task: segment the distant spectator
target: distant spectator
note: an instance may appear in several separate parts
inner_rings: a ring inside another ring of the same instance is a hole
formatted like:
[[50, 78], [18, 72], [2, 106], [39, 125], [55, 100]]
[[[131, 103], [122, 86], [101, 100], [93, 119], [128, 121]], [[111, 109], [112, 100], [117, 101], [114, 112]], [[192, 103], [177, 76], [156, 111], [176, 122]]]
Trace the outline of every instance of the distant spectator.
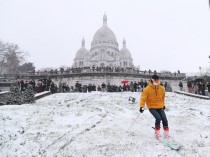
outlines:
[[145, 80], [144, 84], [144, 88], [146, 88], [148, 84], [146, 80]]
[[131, 81], [130, 86], [130, 91], [133, 92], [134, 92], [134, 86], [133, 81]]
[[210, 94], [210, 82], [208, 82], [207, 85], [207, 89]]
[[187, 84], [189, 94], [190, 93], [194, 92], [193, 91], [192, 81], [191, 83], [190, 80]]
[[127, 91], [130, 91], [130, 85], [128, 83], [127, 85], [126, 88], [127, 86]]
[[207, 82], [207, 86], [206, 84], [207, 87], [209, 97], [210, 95], [210, 82]]
[[195, 92], [193, 93], [198, 94], [198, 83], [196, 82], [194, 82], [194, 87], [193, 85], [194, 91]]
[[87, 88], [88, 88], [88, 92], [91, 92], [92, 90], [92, 84], [89, 84]]
[[137, 89], [138, 92], [142, 92], [142, 86], [141, 88], [140, 82], [138, 82]]
[[106, 89], [106, 84], [103, 82], [101, 86], [102, 88], [102, 92], [105, 92], [106, 91], [105, 87]]
[[123, 84], [123, 91], [127, 91], [127, 87], [126, 84]]
[[149, 71], [149, 75], [150, 75], [152, 71], [149, 69], [148, 73]]
[[96, 91], [96, 87], [94, 83], [92, 86], [92, 91]]
[[181, 80], [179, 83], [180, 91], [183, 91], [183, 84]]
[[101, 91], [101, 86], [99, 85], [98, 84], [97, 91]]
[[165, 86], [165, 90], [167, 90], [167, 81], [165, 81], [164, 88]]
[[154, 75], [157, 75], [157, 71], [155, 69], [154, 71]]
[[201, 95], [202, 95], [202, 82], [198, 82], [197, 86], [198, 84], [198, 94]]
[[79, 82], [78, 80], [75, 85], [75, 91], [78, 92], [82, 92], [82, 86]]
[[137, 92], [137, 87], [138, 83], [137, 85], [136, 81], [134, 81], [134, 92]]
[[206, 83], [202, 82], [202, 95], [206, 95], [205, 90], [205, 84]]
[[144, 87], [144, 84], [143, 79], [141, 79], [139, 84], [140, 84], [142, 91]]
[[25, 89], [24, 81], [22, 79], [20, 82], [20, 89], [22, 93]]
[[51, 81], [49, 89], [50, 90], [52, 94], [56, 93], [55, 89], [55, 85], [53, 81], [52, 83]]
[[87, 93], [87, 85], [83, 85], [82, 90], [83, 88], [83, 93]]

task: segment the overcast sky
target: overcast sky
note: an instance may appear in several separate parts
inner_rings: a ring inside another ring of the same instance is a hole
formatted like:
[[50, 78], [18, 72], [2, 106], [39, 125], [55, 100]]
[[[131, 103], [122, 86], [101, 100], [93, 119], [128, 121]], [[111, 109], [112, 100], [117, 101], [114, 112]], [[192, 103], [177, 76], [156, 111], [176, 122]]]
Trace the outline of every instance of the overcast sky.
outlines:
[[108, 27], [115, 33], [119, 46], [121, 50], [123, 38], [126, 40], [128, 49], [130, 50], [135, 66], [140, 65], [140, 70], [146, 70], [150, 69], [159, 71], [166, 70], [173, 72], [179, 70], [182, 72], [198, 72], [200, 67], [204, 68], [209, 67], [210, 43], [210, 13], [208, 0], [0, 0], [0, 40], [7, 42], [17, 43], [21, 49], [29, 53], [27, 60], [34, 63], [36, 70], [45, 67], [51, 67], [58, 68], [63, 65], [68, 66], [72, 66], [77, 50], [81, 47], [81, 43], [83, 36], [86, 42], [86, 48], [89, 49], [95, 33], [102, 25], [104, 12], [108, 19]]

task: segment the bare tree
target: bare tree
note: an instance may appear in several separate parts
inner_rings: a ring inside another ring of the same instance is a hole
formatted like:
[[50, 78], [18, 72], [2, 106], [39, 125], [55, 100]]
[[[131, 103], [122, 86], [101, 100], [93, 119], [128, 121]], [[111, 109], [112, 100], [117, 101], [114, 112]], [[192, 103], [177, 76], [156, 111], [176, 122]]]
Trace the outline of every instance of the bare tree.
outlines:
[[21, 51], [18, 45], [17, 44], [5, 43], [1, 41], [0, 42], [0, 67], [1, 71], [4, 71], [4, 73], [11, 74], [18, 74], [20, 65], [25, 61], [24, 57], [26, 54], [25, 52]]
[[35, 65], [34, 67], [33, 63], [29, 62], [27, 63], [25, 63], [19, 67], [20, 72], [31, 72], [31, 73], [35, 71]]
[[6, 51], [5, 45], [1, 40], [0, 42], [0, 74], [4, 72], [5, 62], [4, 63], [5, 56], [4, 55]]
[[19, 49], [18, 45], [14, 44], [8, 44], [7, 47], [7, 51], [5, 55], [6, 59], [6, 63], [9, 71], [10, 73], [15, 74], [18, 72], [18, 68], [20, 64], [24, 61], [24, 52]]
[[1, 40], [0, 42], [0, 63], [2, 63], [4, 59], [4, 55], [6, 51], [5, 45]]

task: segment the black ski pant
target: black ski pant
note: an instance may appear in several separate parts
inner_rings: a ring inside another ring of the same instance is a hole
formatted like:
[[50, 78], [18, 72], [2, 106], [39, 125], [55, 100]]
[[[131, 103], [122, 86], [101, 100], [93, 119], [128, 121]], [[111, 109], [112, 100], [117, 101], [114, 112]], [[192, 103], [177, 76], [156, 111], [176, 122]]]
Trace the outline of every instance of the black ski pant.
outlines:
[[168, 128], [168, 123], [166, 115], [163, 109], [149, 109], [150, 113], [154, 116], [155, 120], [155, 126], [156, 128], [161, 126], [160, 125], [160, 123], [162, 119], [163, 127], [164, 128]]

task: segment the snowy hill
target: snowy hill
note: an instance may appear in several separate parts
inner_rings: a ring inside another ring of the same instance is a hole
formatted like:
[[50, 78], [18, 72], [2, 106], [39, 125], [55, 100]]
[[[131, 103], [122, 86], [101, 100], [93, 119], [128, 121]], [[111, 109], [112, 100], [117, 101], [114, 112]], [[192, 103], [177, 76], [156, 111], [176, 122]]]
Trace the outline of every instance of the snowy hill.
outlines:
[[[165, 156], [170, 157], [183, 156], [187, 157], [198, 156], [209, 156], [210, 152], [210, 101], [198, 99], [172, 93], [167, 93], [166, 102], [166, 113], [168, 118], [171, 136], [183, 146], [180, 151], [174, 151], [160, 143], [154, 138], [154, 130], [150, 127], [154, 127], [154, 119], [147, 109], [143, 114], [139, 114], [139, 93], [96, 93], [78, 93], [56, 94], [49, 96], [39, 100], [34, 104], [27, 104], [19, 106], [1, 106], [0, 115], [0, 157], [11, 156], [19, 156], [23, 157], [34, 156], [50, 156], [95, 157], [109, 156], [116, 157]], [[135, 97], [138, 101], [133, 104], [128, 100], [129, 96]], [[135, 123], [133, 123], [138, 115], [139, 115]]]

